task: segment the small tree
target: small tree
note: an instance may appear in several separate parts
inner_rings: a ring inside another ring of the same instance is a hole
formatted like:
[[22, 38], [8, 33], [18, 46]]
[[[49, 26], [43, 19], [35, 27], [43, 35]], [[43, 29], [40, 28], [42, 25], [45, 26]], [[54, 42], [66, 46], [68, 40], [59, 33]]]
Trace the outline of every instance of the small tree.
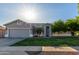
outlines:
[[40, 27], [38, 28], [36, 28], [36, 32], [40, 37], [40, 35], [43, 31], [44, 30]]
[[43, 31], [44, 30], [40, 27], [33, 27], [33, 35], [37, 34], [36, 37], [38, 35], [39, 37], [40, 35]]

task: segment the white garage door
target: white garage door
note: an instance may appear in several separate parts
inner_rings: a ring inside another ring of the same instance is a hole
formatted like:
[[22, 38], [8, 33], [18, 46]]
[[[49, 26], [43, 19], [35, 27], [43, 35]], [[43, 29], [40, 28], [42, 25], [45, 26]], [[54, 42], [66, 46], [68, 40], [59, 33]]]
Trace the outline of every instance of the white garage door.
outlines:
[[30, 29], [11, 29], [9, 33], [9, 37], [29, 37], [29, 33], [30, 35], [29, 30]]

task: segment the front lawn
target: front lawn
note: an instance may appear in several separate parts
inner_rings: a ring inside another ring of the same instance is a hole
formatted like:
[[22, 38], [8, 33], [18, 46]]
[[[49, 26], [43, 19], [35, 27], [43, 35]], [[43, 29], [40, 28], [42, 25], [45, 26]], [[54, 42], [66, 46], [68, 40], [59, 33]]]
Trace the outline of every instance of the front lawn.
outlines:
[[63, 37], [65, 38], [62, 37], [60, 38], [27, 38], [24, 40], [16, 43], [10, 46], [79, 46], [79, 39], [76, 37]]

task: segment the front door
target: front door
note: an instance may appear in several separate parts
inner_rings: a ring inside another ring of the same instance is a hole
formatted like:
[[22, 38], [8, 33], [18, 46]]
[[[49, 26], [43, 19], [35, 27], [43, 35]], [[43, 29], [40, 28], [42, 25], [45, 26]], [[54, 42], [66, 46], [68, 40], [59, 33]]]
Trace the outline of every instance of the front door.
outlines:
[[50, 31], [49, 26], [46, 26], [46, 37], [49, 37], [50, 35], [49, 29]]

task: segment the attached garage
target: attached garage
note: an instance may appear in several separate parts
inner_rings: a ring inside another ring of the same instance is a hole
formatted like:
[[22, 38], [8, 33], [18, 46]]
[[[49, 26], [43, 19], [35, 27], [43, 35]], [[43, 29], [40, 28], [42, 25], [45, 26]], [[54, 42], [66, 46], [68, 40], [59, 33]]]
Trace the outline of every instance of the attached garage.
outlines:
[[5, 24], [7, 30], [6, 33], [5, 37], [14, 38], [25, 38], [30, 37], [31, 33], [32, 35], [31, 28], [31, 27], [29, 23], [24, 22], [20, 20], [16, 20], [7, 24]]
[[22, 37], [20, 38], [24, 37], [22, 38], [30, 37], [30, 29], [9, 29], [8, 33], [9, 31], [8, 36], [9, 37], [14, 37], [19, 38]]

